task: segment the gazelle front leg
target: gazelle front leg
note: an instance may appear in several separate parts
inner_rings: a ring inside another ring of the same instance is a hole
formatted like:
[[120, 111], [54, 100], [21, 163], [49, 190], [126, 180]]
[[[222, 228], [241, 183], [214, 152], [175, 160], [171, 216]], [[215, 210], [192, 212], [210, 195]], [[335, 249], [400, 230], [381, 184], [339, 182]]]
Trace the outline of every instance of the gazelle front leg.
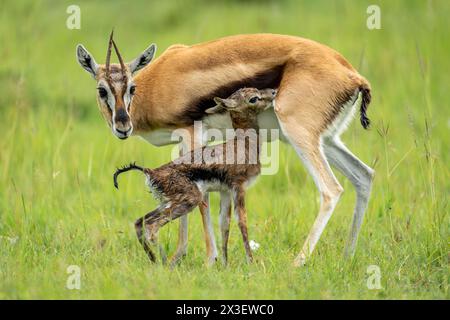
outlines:
[[238, 224], [242, 235], [244, 246], [246, 252], [247, 262], [251, 263], [253, 260], [253, 258], [248, 238], [247, 217], [245, 206], [245, 192], [243, 188], [239, 186], [234, 192], [234, 205], [235, 213], [238, 219]]
[[227, 255], [228, 247], [229, 231], [231, 216], [231, 198], [229, 192], [220, 192], [220, 210], [219, 221], [222, 238], [222, 252], [223, 262], [226, 266], [227, 262], [228, 254]]
[[213, 265], [216, 261], [218, 256], [214, 233], [210, 212], [209, 205], [209, 193], [205, 193], [202, 204], [199, 207], [202, 218], [206, 248], [207, 258], [207, 265], [209, 266]]
[[[200, 205], [199, 208], [202, 218], [205, 236], [208, 266], [216, 262], [217, 256], [217, 249], [209, 208], [209, 197], [207, 194], [203, 200], [204, 206]], [[171, 259], [171, 267], [175, 266], [187, 253], [188, 232], [188, 216], [183, 214], [180, 218], [179, 230], [177, 248], [175, 253]], [[204, 145], [201, 134], [196, 133], [193, 126], [192, 126], [179, 131], [183, 140], [180, 144], [180, 156], [194, 149]]]
[[[173, 268], [187, 253], [188, 235], [188, 217], [189, 216], [185, 215], [180, 217], [179, 225], [178, 238], [177, 246], [175, 254], [170, 258], [170, 264]], [[179, 155], [181, 156], [186, 153], [195, 148], [194, 129], [193, 127], [187, 127], [189, 128], [180, 129], [179, 133], [182, 139], [179, 145]]]
[[188, 235], [188, 215], [180, 217], [179, 227], [178, 238], [177, 246], [175, 254], [171, 257], [170, 262], [171, 266], [175, 266], [186, 254], [187, 253]]

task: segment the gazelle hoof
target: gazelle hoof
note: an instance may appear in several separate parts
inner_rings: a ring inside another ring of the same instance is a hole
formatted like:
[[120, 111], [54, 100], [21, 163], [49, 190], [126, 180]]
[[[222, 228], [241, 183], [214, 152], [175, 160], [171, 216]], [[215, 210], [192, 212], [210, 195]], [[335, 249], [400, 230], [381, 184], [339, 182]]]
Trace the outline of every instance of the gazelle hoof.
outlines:
[[213, 256], [213, 257], [208, 258], [207, 263], [206, 262], [207, 267], [211, 267], [215, 265], [218, 259], [218, 257], [217, 256]]
[[181, 254], [176, 254], [172, 256], [169, 260], [170, 260], [170, 264], [169, 264], [171, 268], [173, 268], [180, 264], [181, 260], [186, 257], [186, 253], [179, 253]]
[[294, 261], [294, 267], [302, 267], [306, 265], [307, 258], [306, 257], [303, 253], [300, 253], [296, 258]]
[[355, 251], [355, 247], [347, 244], [344, 250], [344, 257], [346, 260], [350, 260], [354, 257]]

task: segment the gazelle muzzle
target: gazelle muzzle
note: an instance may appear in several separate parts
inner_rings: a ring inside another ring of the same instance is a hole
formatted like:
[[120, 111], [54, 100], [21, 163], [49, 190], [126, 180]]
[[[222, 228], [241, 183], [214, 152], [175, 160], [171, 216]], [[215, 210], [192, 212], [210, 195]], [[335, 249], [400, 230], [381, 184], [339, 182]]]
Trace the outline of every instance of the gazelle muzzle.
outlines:
[[113, 122], [112, 129], [113, 133], [120, 139], [124, 139], [128, 138], [131, 134], [133, 129], [133, 127], [130, 116], [129, 115], [124, 108], [121, 108], [117, 110], [113, 116], [113, 119], [112, 124]]

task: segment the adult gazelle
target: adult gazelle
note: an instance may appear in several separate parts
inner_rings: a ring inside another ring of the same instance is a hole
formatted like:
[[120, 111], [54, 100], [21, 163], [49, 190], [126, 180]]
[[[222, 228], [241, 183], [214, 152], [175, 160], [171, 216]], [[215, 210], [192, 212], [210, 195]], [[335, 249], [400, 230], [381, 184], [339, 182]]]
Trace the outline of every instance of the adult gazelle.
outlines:
[[[112, 131], [118, 138], [125, 139], [132, 135], [138, 135], [157, 146], [173, 143], [170, 133], [175, 129], [184, 128], [193, 135], [189, 149], [203, 144], [202, 138], [193, 134], [193, 122], [201, 119], [211, 127], [223, 128], [232, 125], [227, 115], [219, 116], [209, 115], [204, 111], [214, 106], [214, 97], [226, 97], [242, 87], [267, 88], [278, 89], [274, 108], [262, 114], [260, 128], [279, 127], [288, 142], [292, 145], [310, 173], [321, 195], [319, 212], [303, 247], [293, 263], [298, 266], [304, 264], [314, 249], [338, 201], [343, 190], [330, 168], [330, 163], [351, 181], [356, 190], [357, 196], [351, 229], [345, 252], [353, 255], [364, 214], [368, 204], [374, 171], [351, 153], [340, 140], [340, 136], [352, 118], [355, 110], [359, 109], [361, 124], [366, 129], [370, 124], [365, 112], [370, 101], [370, 84], [339, 53], [326, 46], [304, 38], [283, 35], [269, 34], [237, 35], [191, 46], [173, 45], [151, 63], [155, 54], [156, 47], [153, 43], [133, 61], [124, 64], [111, 33], [105, 65], [98, 65], [91, 54], [81, 45], [77, 45], [77, 58], [81, 66], [93, 76], [97, 83], [97, 101], [100, 109]], [[201, 207], [209, 263], [213, 263], [218, 256], [208, 207]], [[180, 220], [179, 238], [177, 250], [172, 260], [176, 261], [187, 252], [187, 217]], [[111, 47], [115, 47], [120, 64], [110, 64]], [[221, 199], [222, 205], [226, 206], [230, 199]]]

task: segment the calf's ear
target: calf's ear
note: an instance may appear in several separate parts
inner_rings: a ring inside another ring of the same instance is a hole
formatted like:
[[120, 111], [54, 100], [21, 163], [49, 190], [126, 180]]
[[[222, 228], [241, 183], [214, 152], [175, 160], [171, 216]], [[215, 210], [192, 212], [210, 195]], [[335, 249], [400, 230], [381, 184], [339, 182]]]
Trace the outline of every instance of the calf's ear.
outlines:
[[231, 99], [224, 99], [217, 97], [215, 97], [214, 100], [216, 104], [217, 105], [213, 107], [206, 110], [205, 111], [205, 112], [210, 114], [214, 113], [219, 112], [222, 110], [231, 110], [236, 108], [237, 107], [237, 103], [235, 100]]
[[221, 101], [222, 101], [222, 99], [216, 97], [214, 100], [216, 102], [216, 106], [209, 108], [205, 110], [205, 113], [209, 114], [213, 114], [225, 110]]

